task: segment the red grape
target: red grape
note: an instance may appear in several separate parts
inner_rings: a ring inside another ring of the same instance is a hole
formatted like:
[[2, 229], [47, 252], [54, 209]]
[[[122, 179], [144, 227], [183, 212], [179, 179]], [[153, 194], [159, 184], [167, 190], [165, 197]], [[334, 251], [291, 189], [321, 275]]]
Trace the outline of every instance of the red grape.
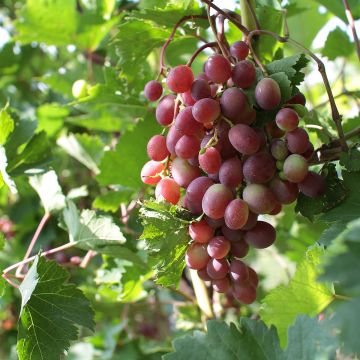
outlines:
[[284, 164], [283, 169], [285, 177], [291, 182], [298, 183], [304, 180], [308, 172], [308, 164], [305, 158], [297, 154], [293, 154], [289, 156], [285, 160]]
[[200, 142], [198, 138], [196, 136], [192, 135], [183, 135], [177, 142], [175, 148], [175, 152], [177, 156], [183, 159], [190, 159], [197, 155], [200, 149]]
[[207, 81], [202, 79], [198, 79], [193, 82], [191, 86], [191, 97], [195, 100], [197, 101], [204, 98], [209, 98], [211, 95], [211, 90], [210, 86]]
[[275, 162], [273, 158], [269, 153], [265, 152], [260, 152], [255, 154], [248, 157], [244, 163], [243, 168], [243, 173], [246, 181], [253, 183], [265, 183], [271, 180], [274, 175], [276, 170], [276, 166]]
[[260, 145], [260, 141], [259, 137], [256, 132], [252, 128], [247, 125], [242, 124], [238, 124], [231, 128], [229, 132], [229, 139], [232, 145], [236, 150], [245, 155], [250, 155], [256, 153], [259, 149]]
[[218, 173], [219, 170], [221, 165], [221, 156], [217, 149], [215, 147], [211, 147], [206, 149], [204, 153], [200, 153], [198, 159], [199, 157], [199, 162], [201, 169], [205, 172], [209, 174], [214, 174]]
[[224, 236], [216, 236], [211, 239], [208, 244], [207, 249], [208, 253], [212, 258], [219, 259], [224, 258], [228, 253], [230, 249], [231, 244], [230, 243]]
[[267, 248], [273, 244], [276, 238], [276, 231], [272, 225], [266, 222], [262, 221], [258, 221], [254, 228], [246, 232], [244, 238], [247, 243], [252, 246], [259, 249]]
[[285, 142], [284, 141], [279, 139], [276, 139], [272, 141], [271, 146], [271, 153], [274, 158], [278, 160], [284, 160], [288, 155], [288, 149]]
[[235, 87], [232, 87], [225, 90], [220, 98], [220, 102], [222, 113], [224, 116], [237, 123], [243, 118], [244, 114], [249, 107], [246, 96], [243, 92]]
[[197, 242], [201, 243], [205, 243], [209, 242], [209, 240], [213, 238], [215, 231], [205, 220], [202, 220], [198, 222], [193, 222], [189, 227], [189, 234], [192, 239]]
[[238, 283], [242, 283], [246, 282], [249, 278], [249, 272], [248, 268], [246, 264], [240, 260], [233, 260], [230, 265], [230, 269], [229, 273], [232, 280]]
[[231, 74], [231, 66], [230, 62], [223, 56], [218, 54], [210, 57], [209, 58], [205, 64], [204, 71], [205, 69], [205, 73], [210, 80], [216, 83], [224, 83], [230, 78]]
[[161, 177], [157, 174], [160, 174], [164, 169], [164, 164], [160, 162], [158, 162], [151, 160], [144, 164], [144, 165], [141, 171], [141, 179], [145, 184], [154, 185], [152, 184], [157, 184], [161, 179]]
[[224, 278], [227, 274], [229, 270], [229, 262], [225, 259], [211, 259], [207, 264], [207, 272], [209, 276], [213, 279], [220, 279]]
[[179, 158], [175, 158], [172, 163], [171, 169], [171, 173], [174, 179], [180, 186], [185, 188], [196, 178], [200, 176], [200, 172], [198, 168], [191, 166], [186, 160]]
[[209, 98], [199, 99], [192, 108], [192, 113], [196, 121], [197, 121], [204, 124], [209, 123], [211, 123], [217, 119], [220, 115], [220, 107], [219, 102], [213, 99]]
[[298, 182], [298, 186], [301, 192], [307, 196], [313, 198], [321, 196], [325, 193], [326, 189], [326, 183], [324, 178], [320, 175], [314, 172], [310, 171], [309, 171], [304, 179], [299, 183]]
[[147, 145], [147, 153], [150, 158], [155, 161], [161, 161], [165, 159], [170, 154], [167, 148], [166, 143], [166, 139], [164, 136], [160, 135], [154, 135], [149, 141]]
[[175, 128], [179, 131], [186, 135], [193, 135], [202, 129], [202, 125], [194, 119], [194, 118], [192, 114], [192, 108], [193, 107], [189, 106], [180, 111], [175, 120]]
[[175, 154], [175, 147], [177, 142], [183, 135], [183, 133], [177, 130], [175, 126], [171, 126], [169, 129], [169, 131], [166, 137], [166, 145], [168, 150], [171, 154]]
[[160, 198], [164, 198], [167, 201], [175, 205], [177, 204], [180, 198], [180, 188], [178, 184], [174, 181], [174, 179], [168, 177], [160, 180], [156, 187], [155, 192], [156, 199], [159, 200]]
[[242, 258], [246, 256], [248, 253], [249, 249], [249, 245], [244, 241], [241, 241], [237, 242], [233, 242], [231, 245], [231, 253], [234, 257], [238, 258]]
[[255, 89], [255, 96], [257, 104], [264, 110], [271, 110], [275, 108], [280, 104], [281, 98], [281, 93], [280, 88], [277, 82], [270, 78], [264, 78], [259, 81]]
[[245, 188], [243, 192], [243, 198], [248, 204], [251, 211], [260, 214], [266, 214], [272, 211], [276, 203], [276, 199], [275, 199], [274, 195], [270, 189], [264, 185], [260, 184], [248, 184]]
[[194, 76], [192, 71], [190, 67], [186, 65], [180, 65], [173, 68], [172, 68], [168, 74], [166, 82], [169, 89], [174, 92], [177, 93], [183, 93], [189, 90], [194, 79]]
[[191, 90], [189, 90], [181, 94], [181, 99], [183, 103], [187, 106], [192, 106], [197, 102], [192, 98], [191, 94]]
[[230, 189], [221, 184], [214, 184], [207, 189], [202, 200], [202, 207], [205, 214], [214, 219], [219, 219], [224, 217], [226, 207], [230, 202], [233, 198], [233, 194]]
[[242, 163], [241, 162], [238, 158], [234, 157], [225, 161], [221, 166], [219, 172], [219, 179], [222, 184], [230, 188], [234, 188], [238, 187], [241, 183], [243, 179]]
[[291, 131], [295, 130], [298, 126], [299, 122], [299, 117], [297, 113], [297, 112], [292, 109], [288, 108], [282, 108], [277, 114], [275, 120], [277, 125], [281, 130], [286, 131]]
[[286, 102], [289, 104], [299, 104], [305, 106], [306, 102], [306, 99], [302, 92], [300, 92], [295, 95], [289, 100]]
[[258, 217], [258, 214], [256, 214], [251, 211], [249, 211], [249, 214], [248, 219], [246, 223], [243, 227], [243, 230], [247, 230], [251, 229], [256, 225]]
[[270, 188], [278, 201], [279, 201], [280, 204], [289, 204], [293, 202], [297, 199], [298, 195], [298, 187], [296, 184], [286, 181], [284, 181], [278, 178], [279, 177], [274, 177], [270, 183]]
[[205, 268], [210, 260], [211, 259], [207, 252], [206, 246], [202, 244], [198, 243], [194, 243], [189, 246], [186, 253], [185, 258], [185, 259], [187, 266], [193, 269], [198, 270]]
[[221, 279], [216, 279], [212, 280], [212, 284], [214, 291], [221, 293], [225, 293], [231, 286], [231, 284], [229, 279], [227, 276]]
[[163, 90], [161, 83], [157, 81], [153, 80], [151, 80], [145, 85], [144, 92], [145, 97], [150, 101], [156, 101], [161, 97]]
[[172, 123], [174, 118], [175, 102], [176, 97], [175, 96], [170, 94], [163, 97], [158, 104], [156, 110], [156, 118], [159, 124], [163, 126], [167, 126], [171, 124]]
[[244, 201], [240, 199], [235, 199], [230, 202], [226, 208], [224, 216], [225, 222], [227, 226], [228, 227], [233, 230], [237, 230], [242, 228], [246, 223], [248, 218], [249, 211], [248, 204]]
[[248, 56], [249, 52], [249, 46], [243, 41], [237, 41], [230, 46], [230, 54], [238, 60], [243, 60]]
[[232, 71], [232, 79], [234, 83], [237, 87], [246, 88], [250, 87], [255, 81], [256, 79], [256, 72], [255, 67], [253, 63], [247, 60], [242, 60], [236, 64]]
[[257, 294], [256, 293], [256, 288], [251, 285], [252, 284], [242, 285], [235, 283], [232, 288], [233, 290], [233, 294], [236, 299], [242, 303], [246, 304], [250, 304], [254, 302], [256, 299]]
[[286, 134], [286, 140], [289, 151], [296, 154], [301, 154], [305, 152], [308, 149], [309, 145], [309, 137], [307, 133], [304, 129], [300, 128], [296, 128], [296, 129]]

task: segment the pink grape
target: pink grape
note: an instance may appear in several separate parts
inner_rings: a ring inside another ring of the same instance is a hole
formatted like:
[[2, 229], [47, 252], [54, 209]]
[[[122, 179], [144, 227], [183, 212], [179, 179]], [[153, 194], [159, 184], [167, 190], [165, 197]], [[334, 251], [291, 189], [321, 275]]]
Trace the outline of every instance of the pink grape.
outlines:
[[197, 155], [200, 149], [200, 142], [198, 138], [196, 136], [192, 135], [183, 135], [177, 142], [175, 148], [175, 152], [177, 156], [183, 159], [190, 159]]
[[210, 240], [207, 247], [208, 254], [213, 258], [218, 259], [224, 258], [228, 253], [230, 249], [231, 245], [230, 243], [225, 237], [221, 236], [217, 236], [210, 239]]
[[144, 92], [145, 97], [150, 101], [157, 101], [161, 96], [163, 92], [163, 88], [160, 82], [153, 80], [151, 80], [145, 85]]
[[205, 214], [214, 219], [219, 219], [224, 217], [226, 207], [230, 202], [233, 198], [233, 194], [230, 189], [221, 184], [214, 184], [207, 189], [202, 200], [202, 207]]
[[234, 157], [229, 159], [222, 163], [222, 164], [219, 171], [219, 179], [222, 184], [230, 188], [236, 188], [242, 183], [243, 177], [242, 163], [240, 159]]
[[186, 252], [185, 259], [185, 261], [188, 267], [193, 269], [198, 270], [205, 268], [210, 260], [211, 259], [207, 252], [206, 246], [202, 244], [198, 243], [194, 243], [189, 246], [189, 247]]
[[224, 83], [230, 78], [231, 74], [231, 65], [230, 63], [224, 56], [220, 55], [214, 55], [210, 57], [209, 57], [206, 63], [204, 69], [205, 73], [210, 80], [216, 83]]
[[255, 89], [255, 96], [257, 104], [264, 110], [271, 110], [275, 108], [280, 104], [281, 98], [281, 93], [280, 88], [277, 82], [270, 78], [264, 78], [259, 81]]
[[231, 283], [228, 277], [227, 276], [221, 279], [216, 279], [212, 280], [212, 284], [214, 291], [221, 293], [224, 293], [230, 289], [231, 285]]
[[308, 164], [305, 158], [300, 155], [296, 154], [291, 154], [293, 155], [288, 156], [285, 161], [284, 164], [283, 169], [285, 177], [291, 182], [296, 183], [298, 183], [304, 180], [308, 172]]
[[236, 64], [232, 71], [232, 79], [234, 83], [237, 87], [243, 88], [247, 88], [251, 86], [256, 80], [256, 72], [255, 67], [253, 63], [247, 60], [242, 60]]
[[286, 132], [295, 130], [298, 126], [299, 122], [299, 117], [297, 113], [297, 112], [292, 109], [288, 108], [282, 108], [277, 114], [275, 119], [276, 123], [281, 130], [286, 131]]
[[227, 274], [229, 270], [229, 262], [225, 259], [211, 259], [207, 264], [207, 272], [210, 277], [215, 280], [224, 278]]
[[240, 260], [233, 260], [230, 265], [230, 271], [229, 271], [231, 279], [235, 282], [239, 283], [243, 283], [249, 280], [249, 272], [248, 268], [246, 264]]
[[176, 93], [183, 93], [189, 90], [194, 79], [194, 76], [192, 71], [190, 67], [186, 65], [180, 65], [171, 69], [167, 77], [166, 83], [167, 83], [168, 88], [172, 91]]
[[205, 221], [207, 220], [202, 220], [198, 222], [193, 222], [189, 227], [189, 234], [191, 238], [195, 241], [199, 243], [206, 243], [210, 241], [214, 236], [215, 230]]
[[160, 162], [158, 162], [152, 160], [150, 161], [146, 162], [141, 171], [141, 180], [146, 184], [153, 185], [158, 183], [161, 179], [160, 175], [159, 175], [164, 169], [164, 164]]
[[254, 228], [246, 232], [244, 239], [250, 245], [256, 248], [261, 249], [266, 248], [272, 245], [276, 238], [276, 231], [272, 225], [266, 222], [262, 221], [258, 221]]
[[260, 152], [255, 154], [248, 157], [244, 163], [243, 168], [243, 173], [245, 178], [248, 182], [255, 183], [265, 183], [271, 180], [274, 175], [276, 170], [276, 166], [275, 162], [273, 158], [269, 153], [265, 152]]
[[189, 106], [180, 111], [175, 120], [175, 128], [179, 131], [186, 135], [193, 135], [195, 134], [202, 129], [202, 125], [194, 119], [194, 118], [192, 114], [192, 106]]
[[187, 188], [188, 185], [196, 178], [200, 176], [200, 172], [198, 168], [191, 166], [186, 160], [179, 158], [175, 158], [172, 163], [171, 169], [171, 173], [175, 181], [182, 187]]
[[210, 86], [207, 81], [202, 79], [198, 79], [193, 82], [191, 86], [191, 97], [195, 100], [197, 101], [204, 98], [209, 98], [211, 95], [211, 90]]
[[208, 123], [212, 123], [214, 121], [220, 116], [220, 111], [221, 113], [219, 102], [213, 99], [209, 98], [206, 98], [198, 100], [192, 108], [192, 113], [196, 121], [197, 121], [204, 124]]
[[289, 151], [293, 153], [300, 154], [304, 153], [308, 148], [309, 146], [309, 137], [307, 133], [304, 129], [300, 128], [296, 128], [296, 129], [286, 134], [286, 140]]
[[221, 164], [221, 156], [219, 152], [216, 148], [212, 147], [205, 149], [204, 153], [200, 153], [198, 159], [199, 157], [199, 162], [201, 169], [205, 172], [209, 174], [215, 174], [219, 171]]
[[238, 124], [231, 128], [229, 132], [229, 139], [234, 148], [241, 153], [245, 155], [250, 155], [255, 153], [259, 150], [260, 144], [260, 140], [257, 134], [252, 128], [247, 125], [242, 124]]
[[154, 135], [149, 141], [147, 145], [147, 153], [150, 158], [155, 161], [161, 161], [165, 159], [170, 154], [167, 148], [166, 143], [166, 139], [164, 136], [160, 135]]
[[245, 188], [243, 192], [243, 198], [248, 204], [251, 211], [260, 214], [266, 214], [272, 211], [275, 205], [276, 201], [275, 196], [269, 188], [264, 185], [260, 184], [248, 184]]
[[237, 230], [242, 228], [246, 223], [248, 218], [249, 213], [249, 209], [247, 204], [244, 200], [240, 199], [235, 199], [230, 202], [226, 208], [224, 216], [225, 222], [227, 226], [228, 227], [233, 230]]
[[309, 197], [315, 198], [321, 196], [325, 193], [326, 189], [326, 183], [324, 178], [320, 175], [314, 172], [310, 171], [309, 171], [306, 176], [298, 185], [299, 188], [302, 193]]
[[248, 56], [249, 52], [249, 46], [243, 41], [237, 41], [230, 46], [230, 54], [238, 60], [243, 60]]
[[175, 105], [175, 101], [176, 97], [175, 96], [170, 94], [163, 97], [158, 104], [156, 110], [156, 118], [159, 124], [163, 126], [167, 126], [171, 124], [173, 121], [174, 117]]
[[159, 200], [160, 198], [164, 198], [167, 201], [175, 205], [179, 202], [180, 196], [180, 188], [178, 184], [172, 179], [168, 177], [160, 180], [156, 187], [155, 192], [156, 199]]

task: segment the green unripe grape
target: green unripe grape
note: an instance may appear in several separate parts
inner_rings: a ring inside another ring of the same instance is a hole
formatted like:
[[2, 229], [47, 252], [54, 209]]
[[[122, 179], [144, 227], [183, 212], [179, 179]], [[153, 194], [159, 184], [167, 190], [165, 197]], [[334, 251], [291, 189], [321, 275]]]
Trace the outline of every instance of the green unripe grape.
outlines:
[[276, 166], [278, 170], [282, 170], [283, 169], [284, 161], [282, 161], [278, 160], [277, 162], [276, 160]]

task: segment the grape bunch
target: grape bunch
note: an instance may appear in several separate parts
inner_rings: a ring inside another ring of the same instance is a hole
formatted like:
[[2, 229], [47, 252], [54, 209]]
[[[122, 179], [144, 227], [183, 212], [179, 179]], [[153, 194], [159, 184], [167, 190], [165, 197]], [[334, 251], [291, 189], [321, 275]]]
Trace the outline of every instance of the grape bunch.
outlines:
[[[204, 72], [195, 77], [190, 66], [180, 65], [169, 70], [165, 82], [170, 93], [163, 96], [163, 85], [154, 80], [147, 83], [143, 92], [149, 101], [159, 101], [156, 110], [156, 121], [165, 128], [162, 134], [153, 136], [148, 142], [147, 151], [150, 160], [142, 167], [141, 178], [145, 184], [156, 185], [155, 197], [173, 204], [180, 204], [201, 220], [192, 222], [189, 228], [190, 243], [185, 258], [187, 266], [197, 271], [200, 278], [211, 283], [215, 291], [223, 293], [232, 292], [233, 296], [242, 303], [249, 304], [255, 301], [258, 277], [255, 271], [242, 260], [247, 255], [250, 246], [261, 249], [271, 246], [276, 238], [276, 230], [271, 224], [258, 217], [264, 214], [277, 215], [284, 205], [296, 201], [299, 191], [310, 197], [321, 196], [325, 190], [325, 181], [319, 174], [308, 170], [308, 160], [312, 157], [314, 149], [305, 130], [299, 126], [299, 117], [292, 104], [306, 104], [304, 94], [298, 93], [282, 104], [280, 87], [274, 79], [266, 76], [257, 82], [255, 64], [248, 59], [249, 48], [245, 41], [238, 41], [231, 46], [230, 50], [234, 64], [220, 54], [211, 55], [204, 64]], [[257, 113], [261, 111], [276, 111], [275, 119], [264, 126], [256, 126]], [[256, 104], [251, 107], [244, 89], [254, 89]]]

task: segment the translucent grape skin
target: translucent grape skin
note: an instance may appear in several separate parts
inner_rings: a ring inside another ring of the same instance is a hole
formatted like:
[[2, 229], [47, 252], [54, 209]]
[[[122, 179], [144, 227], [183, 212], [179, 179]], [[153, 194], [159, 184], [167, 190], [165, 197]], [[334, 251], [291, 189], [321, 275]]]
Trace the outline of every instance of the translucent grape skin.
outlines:
[[242, 258], [246, 256], [248, 254], [249, 250], [249, 245], [244, 241], [238, 241], [240, 242], [235, 242], [231, 243], [231, 253], [234, 257], [238, 258]]
[[269, 153], [265, 152], [260, 152], [253, 155], [249, 156], [246, 160], [243, 165], [243, 171], [244, 177], [248, 182], [255, 183], [265, 183], [271, 180], [275, 174], [276, 168], [276, 164], [273, 158]]
[[244, 304], [249, 304], [253, 303], [256, 299], [257, 294], [256, 293], [256, 288], [250, 284], [242, 285], [235, 283], [232, 287], [234, 297], [239, 301]]
[[230, 78], [231, 74], [231, 66], [230, 62], [223, 56], [218, 54], [210, 57], [208, 59], [205, 64], [204, 69], [205, 73], [210, 80], [214, 82], [219, 84], [224, 83]]
[[308, 172], [308, 164], [305, 158], [300, 155], [296, 154], [290, 154], [292, 155], [288, 156], [284, 162], [283, 171], [285, 176], [289, 181], [294, 183], [298, 183], [304, 180]]
[[207, 177], [203, 176], [202, 176], [195, 179], [191, 182], [187, 188], [186, 193], [188, 200], [192, 203], [195, 208], [193, 209], [196, 214], [201, 214], [202, 212], [202, 200], [204, 195], [206, 191], [210, 186], [214, 184], [212, 180]]
[[206, 80], [201, 79], [197, 79], [192, 83], [191, 88], [191, 97], [195, 100], [197, 101], [204, 98], [208, 98], [211, 97], [211, 90], [210, 86]]
[[304, 179], [299, 183], [298, 182], [298, 186], [301, 192], [305, 195], [312, 198], [320, 197], [321, 196], [325, 193], [326, 189], [326, 183], [324, 178], [320, 175], [314, 172], [310, 171], [309, 171]]
[[193, 222], [189, 227], [189, 234], [191, 238], [195, 241], [199, 243], [206, 243], [210, 241], [214, 236], [215, 231], [205, 220], [201, 220], [198, 222]]
[[171, 178], [167, 177], [162, 179], [161, 179], [158, 183], [155, 190], [155, 196], [158, 201], [160, 198], [164, 198], [167, 201], [175, 205], [179, 202], [180, 196], [180, 188], [178, 184]]
[[288, 108], [282, 108], [277, 114], [275, 120], [277, 125], [281, 130], [286, 131], [286, 132], [295, 130], [298, 126], [299, 122], [299, 117], [297, 113], [297, 112], [292, 109]]
[[202, 129], [202, 125], [194, 119], [193, 115], [192, 114], [192, 106], [189, 106], [180, 111], [175, 120], [175, 128], [179, 131], [186, 135], [193, 135], [197, 133], [198, 131]]
[[204, 98], [196, 102], [192, 109], [192, 113], [196, 121], [197, 121], [203, 124], [210, 123], [214, 122], [220, 115], [221, 110], [220, 107], [219, 102], [213, 99], [209, 98]]
[[234, 42], [230, 47], [230, 52], [233, 57], [234, 57], [238, 60], [243, 60], [248, 56], [249, 52], [249, 47], [246, 42], [242, 41], [236, 41], [238, 42]]
[[230, 265], [230, 269], [229, 271], [230, 277], [234, 282], [243, 283], [248, 281], [249, 277], [249, 270], [246, 264], [240, 260], [233, 260]]
[[226, 208], [224, 216], [226, 226], [231, 229], [234, 230], [238, 230], [242, 228], [246, 223], [248, 218], [249, 213], [249, 209], [247, 203], [241, 199], [235, 199], [230, 202]]
[[194, 80], [194, 76], [192, 71], [190, 67], [186, 65], [180, 65], [171, 69], [167, 76], [166, 83], [168, 87], [172, 92], [179, 93], [183, 93], [187, 91], [191, 88], [191, 85]]
[[199, 163], [202, 170], [208, 174], [214, 174], [218, 173], [221, 165], [221, 156], [218, 150], [214, 147], [208, 147], [204, 152], [200, 152], [199, 157]]
[[207, 189], [202, 200], [202, 207], [205, 214], [210, 217], [214, 219], [219, 219], [224, 217], [226, 207], [230, 202], [233, 198], [233, 194], [230, 189], [221, 184], [214, 184]]
[[207, 248], [208, 253], [212, 258], [216, 259], [220, 259], [225, 257], [229, 252], [231, 245], [229, 241], [223, 236], [216, 236], [209, 240], [209, 242]]
[[286, 140], [288, 148], [291, 153], [297, 154], [301, 154], [305, 152], [308, 148], [309, 144], [309, 137], [307, 133], [304, 129], [300, 128], [296, 128], [296, 129], [286, 134]]
[[141, 179], [145, 184], [152, 185], [157, 184], [161, 179], [160, 175], [156, 176], [156, 175], [161, 173], [164, 169], [164, 164], [162, 163], [151, 160], [144, 164], [144, 165], [141, 171]]
[[295, 184], [288, 181], [284, 181], [278, 178], [279, 177], [274, 177], [270, 183], [270, 188], [278, 201], [281, 204], [289, 204], [297, 200], [298, 194], [298, 186]]
[[257, 134], [250, 126], [242, 124], [238, 124], [230, 129], [229, 134], [229, 139], [232, 145], [236, 150], [245, 155], [251, 155], [255, 153], [259, 150], [260, 144], [259, 136]]
[[188, 248], [185, 255], [185, 261], [188, 267], [192, 269], [199, 270], [205, 268], [210, 260], [211, 259], [207, 252], [206, 246], [202, 244], [198, 243], [192, 243]]
[[254, 248], [261, 249], [266, 248], [270, 246], [275, 242], [276, 236], [276, 231], [272, 225], [266, 222], [262, 221], [258, 221], [254, 228], [246, 232], [244, 238], [247, 243], [251, 246], [256, 247]]
[[164, 126], [168, 126], [169, 125], [173, 122], [175, 106], [175, 101], [176, 97], [174, 95], [170, 94], [163, 97], [158, 104], [156, 110], [156, 119], [160, 125]]
[[252, 212], [259, 214], [266, 214], [272, 211], [276, 202], [275, 196], [272, 192], [267, 186], [260, 184], [248, 184], [245, 188], [243, 192], [243, 199], [247, 202], [249, 207]]
[[240, 159], [239, 159], [235, 157], [229, 159], [222, 163], [222, 164], [219, 171], [219, 179], [222, 184], [230, 188], [235, 188], [240, 185], [243, 179], [242, 163]]
[[152, 102], [157, 101], [161, 96], [163, 92], [163, 88], [160, 82], [153, 80], [151, 80], [145, 85], [144, 90], [144, 94], [147, 99]]
[[220, 99], [221, 110], [223, 115], [236, 123], [240, 123], [249, 107], [246, 96], [242, 91], [235, 87], [232, 87], [225, 90], [222, 95]]
[[247, 88], [249, 87], [255, 82], [256, 78], [256, 72], [254, 64], [251, 61], [247, 60], [242, 60], [236, 64], [232, 71], [232, 77], [231, 77], [234, 83], [237, 87], [243, 88]]
[[284, 160], [288, 155], [289, 154], [288, 149], [286, 144], [283, 140], [277, 139], [276, 139], [272, 141], [271, 146], [271, 153], [273, 157], [277, 160]]
[[155, 161], [161, 161], [165, 159], [170, 154], [166, 146], [166, 139], [164, 136], [160, 135], [154, 135], [149, 141], [147, 145], [147, 153], [150, 158]]
[[195, 179], [200, 176], [200, 172], [198, 168], [195, 167], [190, 165], [186, 160], [179, 158], [175, 158], [172, 163], [171, 169], [171, 173], [174, 179], [181, 187], [186, 188], [187, 188], [190, 183]]
[[221, 279], [216, 279], [212, 280], [212, 284], [214, 291], [221, 293], [224, 293], [230, 289], [231, 285], [230, 279], [227, 276]]
[[175, 148], [175, 152], [177, 156], [183, 159], [190, 159], [197, 155], [200, 149], [200, 142], [198, 138], [196, 136], [192, 135], [183, 135], [177, 142]]
[[207, 264], [207, 272], [210, 277], [215, 280], [224, 278], [227, 274], [229, 270], [229, 262], [225, 259], [211, 259]]
[[259, 81], [255, 89], [255, 96], [257, 104], [264, 110], [271, 110], [276, 108], [280, 104], [281, 98], [281, 93], [280, 88], [277, 82], [270, 78], [264, 78]]

